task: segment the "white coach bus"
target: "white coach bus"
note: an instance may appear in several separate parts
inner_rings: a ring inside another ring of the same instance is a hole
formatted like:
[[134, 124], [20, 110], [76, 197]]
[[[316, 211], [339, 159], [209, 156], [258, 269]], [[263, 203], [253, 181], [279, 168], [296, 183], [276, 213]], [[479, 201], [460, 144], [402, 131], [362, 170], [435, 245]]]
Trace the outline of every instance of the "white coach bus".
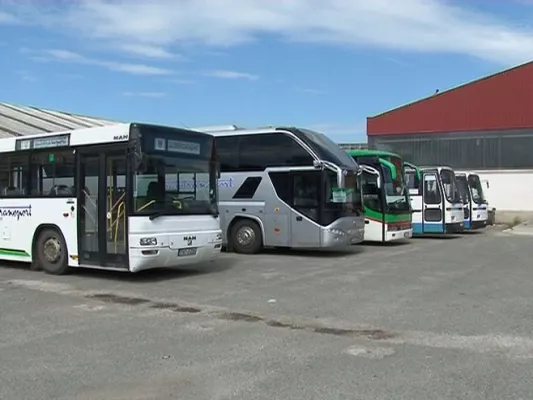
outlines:
[[193, 128], [214, 134], [221, 172], [221, 177], [218, 182], [219, 202], [224, 243], [229, 249], [239, 253], [255, 253], [266, 247], [321, 249], [347, 248], [362, 241], [364, 236], [364, 218], [361, 183], [361, 168], [348, 154], [326, 136], [320, 133], [301, 128], [289, 127], [273, 127], [254, 129], [243, 129], [232, 125], [227, 127], [213, 127]]
[[[216, 183], [218, 175], [214, 138], [210, 134], [161, 126], [132, 123], [83, 129], [67, 132], [0, 139], [0, 259], [31, 262], [33, 266], [52, 274], [63, 274], [71, 267], [85, 267], [136, 272], [144, 269], [188, 265], [214, 259], [220, 254], [222, 239], [218, 213]], [[207, 182], [201, 187], [182, 189], [179, 180], [197, 180]]]

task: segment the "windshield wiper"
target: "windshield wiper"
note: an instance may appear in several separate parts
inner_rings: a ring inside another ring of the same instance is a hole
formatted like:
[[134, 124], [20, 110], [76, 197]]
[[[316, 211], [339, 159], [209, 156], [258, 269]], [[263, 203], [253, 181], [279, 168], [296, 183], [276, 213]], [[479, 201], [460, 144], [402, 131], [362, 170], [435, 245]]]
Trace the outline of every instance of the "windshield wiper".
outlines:
[[149, 220], [151, 221], [155, 219], [165, 215], [165, 211], [167, 210], [162, 210], [154, 212], [151, 214], [149, 214]]
[[388, 202], [388, 204], [399, 204], [404, 202], [407, 203], [407, 200], [403, 198], [399, 198], [401, 199], [397, 199], [391, 202]]

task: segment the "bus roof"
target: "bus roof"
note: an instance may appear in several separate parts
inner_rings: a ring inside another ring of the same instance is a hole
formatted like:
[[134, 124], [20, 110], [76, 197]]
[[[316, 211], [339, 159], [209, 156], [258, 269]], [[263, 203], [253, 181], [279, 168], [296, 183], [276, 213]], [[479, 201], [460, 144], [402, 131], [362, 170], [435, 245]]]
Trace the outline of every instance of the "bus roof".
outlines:
[[425, 170], [434, 169], [439, 170], [439, 171], [444, 169], [454, 171], [452, 167], [448, 166], [429, 165], [427, 166], [419, 166], [417, 167], [421, 170]]
[[269, 127], [251, 128], [252, 129], [238, 127], [235, 125], [230, 125], [228, 126], [200, 127], [190, 128], [193, 130], [207, 133], [212, 135], [216, 137], [221, 136], [247, 135], [256, 134], [263, 134], [270, 133], [278, 131], [290, 131], [290, 129], [294, 129], [296, 128], [283, 127], [279, 127], [273, 126]]
[[[23, 143], [26, 141], [33, 141], [37, 139], [41, 139], [64, 138], [68, 136], [68, 141], [64, 144], [67, 146], [77, 146], [90, 145], [102, 143], [113, 143], [129, 141], [130, 128], [132, 125], [165, 128], [192, 132], [188, 129], [180, 128], [133, 122], [131, 123], [118, 123], [111, 125], [86, 128], [58, 132], [29, 135], [18, 137], [0, 138], [0, 152], [11, 152], [17, 150], [17, 143]], [[212, 136], [212, 135], [202, 132], [195, 132], [199, 135]]]
[[381, 150], [365, 149], [351, 149], [346, 151], [350, 156], [355, 157], [362, 156], [360, 157], [369, 156], [383, 157], [385, 156], [396, 157], [401, 158], [401, 156], [395, 153], [390, 152]]

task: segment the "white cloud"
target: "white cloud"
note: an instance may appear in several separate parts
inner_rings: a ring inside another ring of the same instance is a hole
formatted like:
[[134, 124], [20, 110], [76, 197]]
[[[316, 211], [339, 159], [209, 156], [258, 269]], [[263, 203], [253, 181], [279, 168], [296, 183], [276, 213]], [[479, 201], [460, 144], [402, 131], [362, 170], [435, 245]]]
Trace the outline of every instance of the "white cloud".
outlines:
[[177, 78], [175, 79], [169, 79], [165, 80], [165, 82], [180, 85], [188, 85], [197, 83], [193, 80], [189, 79], [181, 79]]
[[125, 52], [135, 55], [151, 58], [163, 59], [180, 58], [182, 57], [168, 51], [163, 47], [144, 44], [125, 44], [117, 46], [119, 49]]
[[210, 71], [205, 73], [206, 76], [209, 76], [217, 78], [226, 79], [239, 79], [256, 80], [259, 78], [257, 75], [241, 72], [225, 70], [213, 70], [215, 71]]
[[468, 55], [505, 64], [510, 64], [530, 60], [533, 53], [533, 27], [522, 28], [495, 15], [468, 8], [468, 2], [452, 2], [448, 0], [293, 0], [289, 1], [273, 0], [153, 0], [146, 2], [135, 0], [81, 0], [77, 2], [63, 2], [61, 7], [47, 7], [36, 1], [32, 4], [38, 9], [30, 13], [26, 2], [11, 2], [10, 12], [16, 17], [16, 10], [20, 9], [25, 21], [32, 18], [52, 29], [67, 28], [82, 35], [84, 39], [90, 38], [108, 43], [122, 43], [126, 46], [154, 46], [160, 54], [167, 54], [169, 46], [177, 44], [217, 46], [231, 46], [254, 40], [258, 34], [272, 34], [292, 41], [319, 42], [347, 46], [370, 46], [377, 48], [432, 53], [436, 52]]
[[166, 93], [162, 92], [124, 92], [123, 91], [122, 96], [133, 97], [155, 98], [162, 98], [166, 96]]
[[51, 49], [43, 52], [44, 56], [39, 56], [32, 58], [36, 61], [51, 61], [49, 60], [72, 63], [91, 65], [103, 67], [116, 72], [123, 72], [135, 75], [169, 75], [173, 73], [173, 71], [167, 69], [141, 64], [124, 63], [120, 62], [101, 60], [86, 57], [80, 54], [68, 50], [58, 49]]
[[11, 14], [6, 12], [0, 11], [0, 24], [15, 24], [20, 22], [18, 18], [15, 16]]

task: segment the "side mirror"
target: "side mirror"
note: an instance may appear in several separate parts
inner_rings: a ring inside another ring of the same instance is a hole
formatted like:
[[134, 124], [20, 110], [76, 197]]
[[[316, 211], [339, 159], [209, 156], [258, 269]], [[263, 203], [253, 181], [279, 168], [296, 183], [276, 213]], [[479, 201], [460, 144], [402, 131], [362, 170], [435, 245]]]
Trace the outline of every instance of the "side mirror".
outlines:
[[377, 178], [376, 183], [377, 181], [377, 188], [380, 189], [381, 189], [381, 176], [378, 175]]

